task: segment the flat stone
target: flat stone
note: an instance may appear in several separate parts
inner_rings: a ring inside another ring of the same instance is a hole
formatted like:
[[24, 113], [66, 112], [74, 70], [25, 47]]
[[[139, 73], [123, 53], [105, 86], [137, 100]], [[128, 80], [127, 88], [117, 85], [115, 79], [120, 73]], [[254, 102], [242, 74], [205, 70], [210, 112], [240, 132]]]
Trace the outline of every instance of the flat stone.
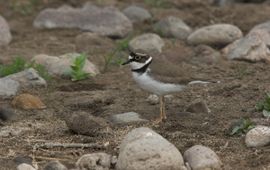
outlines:
[[90, 31], [102, 35], [112, 37], [123, 37], [127, 35], [133, 29], [131, 21], [122, 13], [118, 9], [111, 7], [100, 8], [89, 3], [86, 3], [83, 8], [76, 8], [65, 6], [63, 6], [57, 9], [48, 8], [41, 11], [39, 15], [35, 19], [33, 25], [37, 28], [45, 28], [49, 29], [58, 28], [78, 28], [82, 30]]
[[129, 6], [123, 10], [123, 13], [133, 22], [139, 22], [148, 20], [152, 17], [150, 13], [145, 9], [141, 7], [133, 5]]
[[46, 107], [46, 105], [41, 101], [39, 97], [31, 95], [32, 94], [21, 94], [17, 96], [12, 100], [12, 105], [16, 108], [18, 108], [27, 110], [31, 109], [29, 110], [36, 109], [45, 109]]
[[80, 158], [79, 159], [76, 163], [76, 168], [77, 166], [78, 170], [88, 170], [86, 169], [93, 170], [109, 170], [111, 167], [112, 156], [108, 154], [104, 153], [91, 153], [93, 154], [88, 154], [84, 155]]
[[137, 51], [143, 51], [147, 53], [157, 54], [162, 52], [162, 48], [165, 44], [163, 40], [156, 34], [150, 33], [146, 33], [132, 39], [129, 43], [129, 49], [136, 52]]
[[75, 112], [77, 113], [72, 113], [69, 117], [68, 115], [65, 121], [69, 129], [78, 134], [93, 136], [94, 136], [100, 133], [103, 133], [104, 130], [105, 132], [108, 127], [109, 129], [109, 125], [108, 122], [104, 119], [100, 117], [96, 117], [88, 113], [84, 112]]
[[192, 31], [190, 27], [185, 23], [184, 22], [184, 21], [179, 18], [172, 16], [170, 16], [166, 18], [159, 21], [159, 22], [154, 25], [154, 29], [156, 33], [160, 34], [161, 36], [177, 38], [177, 39], [186, 40], [189, 35]]
[[242, 37], [243, 35], [241, 30], [237, 27], [233, 25], [227, 24], [216, 24], [214, 25], [206, 26], [199, 29], [190, 34], [187, 40], [189, 41], [187, 42], [193, 45], [198, 45], [203, 44], [213, 46], [224, 46], [229, 44]]
[[67, 167], [58, 161], [50, 161], [52, 162], [47, 163], [43, 169], [44, 170], [68, 170]]
[[249, 147], [260, 147], [265, 146], [270, 144], [270, 127], [266, 126], [263, 126], [259, 125], [247, 132], [245, 139], [246, 146]]
[[21, 88], [22, 87], [30, 88], [35, 87], [43, 87], [47, 86], [47, 82], [40, 76], [39, 76], [38, 72], [34, 69], [32, 68], [30, 68], [23, 71], [13, 74], [10, 75], [3, 78], [11, 79], [16, 81], [19, 82]]
[[173, 170], [186, 170], [183, 159], [181, 154], [174, 145], [158, 134], [152, 130], [148, 128], [143, 127], [141, 128], [137, 128], [128, 133], [125, 137], [120, 146], [120, 151], [116, 167], [117, 170], [140, 170], [144, 169], [151, 170], [164, 170], [168, 169]]
[[[70, 74], [72, 70], [70, 66], [72, 65], [76, 57], [77, 57], [81, 54], [75, 53], [68, 53], [58, 57], [56, 56], [50, 56], [45, 54], [41, 54], [34, 57], [33, 58], [32, 60], [39, 64], [43, 65], [48, 71], [49, 74], [57, 76], [70, 76]], [[99, 73], [99, 72], [95, 65], [88, 60], [86, 60], [85, 65], [82, 70], [86, 73], [88, 73], [92, 76], [94, 76]]]
[[16, 169], [19, 170], [37, 170], [35, 168], [28, 164], [24, 163], [19, 165], [18, 165]]
[[222, 50], [223, 55], [227, 57], [228, 59], [233, 60], [231, 59], [238, 60], [245, 60], [254, 62], [259, 61], [270, 61], [270, 52], [268, 46], [269, 48], [270, 42], [270, 35], [267, 31], [259, 29], [251, 32], [245, 37], [238, 40], [229, 45]]
[[184, 156], [185, 161], [188, 162], [188, 163], [192, 170], [221, 170], [223, 165], [221, 161], [214, 151], [207, 147], [199, 145], [196, 145], [192, 147], [185, 151]]
[[0, 15], [0, 46], [4, 46], [8, 45], [11, 41], [12, 40], [12, 36], [10, 30], [10, 28], [6, 20]]
[[117, 124], [126, 124], [138, 122], [146, 122], [149, 120], [143, 119], [142, 119], [140, 115], [138, 113], [134, 112], [128, 112], [126, 113], [125, 113], [113, 115], [110, 116], [110, 121], [111, 119], [112, 123]]
[[18, 91], [20, 86], [19, 82], [16, 81], [9, 78], [0, 78], [0, 97], [3, 98], [9, 98], [16, 95]]

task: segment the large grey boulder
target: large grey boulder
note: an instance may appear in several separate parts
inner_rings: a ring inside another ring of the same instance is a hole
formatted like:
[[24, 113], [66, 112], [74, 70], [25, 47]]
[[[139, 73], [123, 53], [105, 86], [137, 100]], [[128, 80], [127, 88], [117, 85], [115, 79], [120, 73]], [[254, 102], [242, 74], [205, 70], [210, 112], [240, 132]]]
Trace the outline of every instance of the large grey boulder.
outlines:
[[129, 6], [123, 10], [123, 13], [133, 22], [138, 22], [148, 20], [152, 17], [150, 13], [145, 9], [144, 8], [133, 5]]
[[151, 33], [146, 33], [132, 39], [129, 43], [129, 49], [133, 51], [141, 51], [152, 54], [157, 54], [162, 52], [162, 48], [165, 44], [163, 40], [157, 34]]
[[188, 37], [192, 30], [191, 29], [184, 21], [179, 18], [172, 16], [170, 16], [166, 18], [161, 20], [153, 26], [155, 31], [156, 32], [162, 36], [168, 37], [172, 37], [177, 38], [182, 40], [186, 40], [187, 36]]
[[122, 142], [120, 146], [120, 151], [116, 167], [117, 170], [140, 170], [144, 169], [151, 170], [186, 170], [182, 156], [175, 146], [168, 141], [164, 138], [152, 130], [148, 128], [143, 127], [135, 129], [128, 133]]
[[49, 29], [58, 28], [79, 28], [79, 29], [93, 32], [97, 33], [101, 35], [112, 37], [123, 37], [133, 29], [131, 21], [122, 13], [118, 9], [111, 7], [100, 8], [91, 4], [87, 3], [83, 8], [74, 8], [67, 6], [63, 6], [57, 9], [48, 8], [40, 12], [40, 13], [35, 19], [33, 25], [37, 28], [45, 28]]
[[10, 32], [10, 28], [8, 24], [5, 19], [1, 16], [0, 17], [0, 46], [4, 46], [8, 45], [11, 41], [12, 40], [12, 36]]
[[270, 43], [270, 35], [267, 31], [262, 29], [257, 29], [259, 30], [254, 30], [252, 31], [247, 35], [245, 37], [238, 40], [229, 45], [222, 50], [223, 54], [224, 55], [229, 59], [242, 60], [246, 60], [254, 62], [259, 61], [270, 61], [270, 51], [268, 47], [269, 47]]
[[198, 45], [202, 44], [216, 46], [223, 46], [233, 42], [234, 41], [242, 37], [243, 35], [241, 30], [237, 27], [233, 25], [227, 24], [216, 24], [214, 25], [206, 26], [199, 29], [190, 34], [188, 38], [188, 42], [193, 45]]

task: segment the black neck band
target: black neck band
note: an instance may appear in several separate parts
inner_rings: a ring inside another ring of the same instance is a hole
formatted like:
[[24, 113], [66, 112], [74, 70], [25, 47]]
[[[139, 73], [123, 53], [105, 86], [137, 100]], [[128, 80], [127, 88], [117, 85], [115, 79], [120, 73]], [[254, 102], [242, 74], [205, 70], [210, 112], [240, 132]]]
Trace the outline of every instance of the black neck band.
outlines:
[[142, 67], [137, 69], [132, 69], [132, 72], [140, 73], [141, 74], [145, 73], [149, 65], [151, 64], [152, 60], [150, 62], [146, 64]]

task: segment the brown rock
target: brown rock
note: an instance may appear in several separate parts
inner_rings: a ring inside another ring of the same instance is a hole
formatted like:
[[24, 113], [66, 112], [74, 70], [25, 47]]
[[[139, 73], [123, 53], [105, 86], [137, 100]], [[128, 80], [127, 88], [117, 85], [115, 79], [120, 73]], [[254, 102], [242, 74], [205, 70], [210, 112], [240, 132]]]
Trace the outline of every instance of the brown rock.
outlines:
[[26, 109], [24, 110], [33, 109], [42, 109], [46, 108], [45, 104], [41, 101], [39, 97], [31, 95], [32, 94], [22, 94], [20, 95], [15, 97], [12, 102], [12, 105], [17, 108]]

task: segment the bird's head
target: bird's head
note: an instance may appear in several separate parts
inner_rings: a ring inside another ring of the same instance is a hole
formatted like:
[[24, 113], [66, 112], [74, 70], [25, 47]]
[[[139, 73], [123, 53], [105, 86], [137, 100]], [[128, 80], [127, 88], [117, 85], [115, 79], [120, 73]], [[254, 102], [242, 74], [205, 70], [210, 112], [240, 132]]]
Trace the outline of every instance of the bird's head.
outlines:
[[142, 69], [146, 67], [146, 68], [150, 65], [152, 61], [152, 57], [149, 55], [144, 53], [140, 53], [130, 52], [129, 56], [127, 61], [122, 64], [123, 65], [130, 64], [130, 65], [132, 69], [133, 70], [137, 70]]

